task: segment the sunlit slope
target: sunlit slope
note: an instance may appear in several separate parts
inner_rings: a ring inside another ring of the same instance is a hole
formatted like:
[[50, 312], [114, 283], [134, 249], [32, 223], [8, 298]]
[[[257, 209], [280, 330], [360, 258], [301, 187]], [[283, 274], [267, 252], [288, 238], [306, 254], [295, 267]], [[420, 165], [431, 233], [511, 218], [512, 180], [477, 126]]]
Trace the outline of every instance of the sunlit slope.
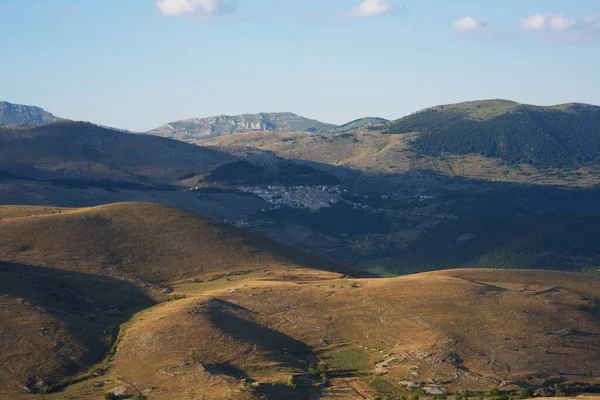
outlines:
[[[311, 281], [295, 282], [273, 280], [268, 277], [182, 285], [175, 293], [185, 293], [188, 298], [153, 308], [128, 326], [114, 361], [113, 374], [143, 390], [156, 385], [151, 397], [161, 399], [184, 399], [189, 390], [210, 399], [251, 393], [258, 396], [268, 389], [289, 397], [287, 382], [292, 375], [300, 385], [291, 393], [302, 398], [356, 398], [353, 387], [362, 390], [367, 399], [383, 394], [382, 387], [398, 395], [404, 392], [399, 382], [439, 382], [447, 391], [469, 390], [486, 391], [494, 387], [518, 391], [522, 388], [546, 385], [555, 378], [577, 382], [598, 382], [600, 349], [600, 323], [599, 319], [600, 279], [571, 274], [541, 271], [452, 270], [391, 279]], [[319, 385], [321, 378], [307, 376], [307, 365], [320, 361], [330, 365], [326, 385]], [[244, 388], [243, 379], [259, 382], [255, 387]]]

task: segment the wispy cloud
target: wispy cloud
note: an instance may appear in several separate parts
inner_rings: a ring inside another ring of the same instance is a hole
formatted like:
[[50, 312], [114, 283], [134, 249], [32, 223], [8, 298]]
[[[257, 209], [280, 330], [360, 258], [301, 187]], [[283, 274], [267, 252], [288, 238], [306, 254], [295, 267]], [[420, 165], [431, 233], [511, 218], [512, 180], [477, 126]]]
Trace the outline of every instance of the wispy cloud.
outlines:
[[161, 13], [166, 16], [182, 16], [187, 15], [205, 18], [222, 15], [229, 14], [235, 11], [237, 5], [235, 0], [157, 0], [156, 5]]
[[[360, 4], [351, 10], [348, 14], [348, 16], [358, 18], [365, 18], [393, 14], [397, 13], [399, 10], [397, 6], [390, 0], [363, 0]], [[406, 10], [404, 7], [402, 10]]]
[[563, 14], [547, 14], [539, 13], [524, 18], [521, 22], [521, 28], [526, 31], [540, 32], [544, 32], [558, 38], [574, 42], [584, 41], [596, 37], [600, 37], [600, 16], [589, 16], [582, 18], [578, 18]]
[[34, 7], [35, 11], [39, 13], [47, 13], [52, 14], [59, 17], [66, 18], [71, 18], [75, 16], [81, 12], [80, 6], [76, 5], [66, 5], [61, 3], [57, 1], [48, 1], [46, 2], [35, 2]]
[[476, 31], [486, 27], [488, 23], [487, 20], [479, 19], [469, 16], [460, 19], [454, 22], [454, 28], [456, 32], [460, 33], [464, 33]]

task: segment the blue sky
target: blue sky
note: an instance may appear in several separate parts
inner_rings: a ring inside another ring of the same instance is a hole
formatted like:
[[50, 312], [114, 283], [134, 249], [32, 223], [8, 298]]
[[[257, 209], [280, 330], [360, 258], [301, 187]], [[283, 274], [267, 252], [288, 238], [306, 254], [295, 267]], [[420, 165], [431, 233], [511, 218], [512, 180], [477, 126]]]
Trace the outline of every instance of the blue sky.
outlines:
[[600, 104], [600, 4], [599, 0], [240, 0], [233, 2], [218, 0], [0, 0], [0, 100], [40, 106], [60, 116], [134, 130], [148, 130], [169, 121], [190, 117], [275, 111], [290, 111], [327, 122], [342, 123], [364, 116], [395, 118], [432, 105], [487, 98], [505, 98], [532, 104], [553, 104], [573, 101]]

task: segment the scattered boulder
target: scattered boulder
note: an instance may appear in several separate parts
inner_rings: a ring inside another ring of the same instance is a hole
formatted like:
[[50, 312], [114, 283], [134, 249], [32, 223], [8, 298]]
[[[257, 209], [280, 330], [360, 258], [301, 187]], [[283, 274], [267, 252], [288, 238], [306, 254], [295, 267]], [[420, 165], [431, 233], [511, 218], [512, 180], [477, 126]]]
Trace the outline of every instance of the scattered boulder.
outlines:
[[121, 386], [113, 389], [110, 391], [116, 396], [122, 396], [126, 394], [128, 390], [129, 389], [125, 386]]
[[428, 385], [423, 388], [423, 390], [426, 394], [435, 395], [440, 395], [446, 393], [446, 389], [443, 387], [439, 385]]
[[403, 386], [407, 389], [415, 389], [419, 388], [419, 383], [417, 382], [405, 381], [401, 381], [397, 383], [401, 386]]
[[104, 381], [96, 381], [93, 386], [97, 388], [103, 387], [104, 385]]

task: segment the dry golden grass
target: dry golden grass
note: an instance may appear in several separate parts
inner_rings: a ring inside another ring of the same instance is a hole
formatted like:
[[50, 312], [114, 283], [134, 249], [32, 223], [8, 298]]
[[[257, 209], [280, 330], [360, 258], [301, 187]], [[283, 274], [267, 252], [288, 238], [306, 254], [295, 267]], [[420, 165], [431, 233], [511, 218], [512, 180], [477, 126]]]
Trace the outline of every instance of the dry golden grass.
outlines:
[[24, 206], [0, 206], [0, 220], [6, 219], [10, 219], [27, 217], [31, 217], [41, 215], [56, 214], [61, 213], [64, 211], [68, 211], [68, 209], [55, 207]]
[[[400, 381], [427, 382], [431, 379], [442, 381], [450, 391], [469, 389], [487, 392], [492, 386], [515, 390], [524, 385], [539, 386], [556, 377], [586, 383], [600, 383], [600, 278], [548, 271], [452, 270], [391, 279], [341, 278], [356, 271], [237, 229], [175, 209], [151, 204], [119, 204], [85, 209], [63, 210], [60, 214], [0, 209], [8, 217], [0, 221], [0, 293], [0, 364], [12, 366], [0, 372], [0, 398], [37, 398], [21, 389], [27, 378], [54, 382], [100, 362], [122, 326], [116, 353], [96, 366], [100, 375], [67, 386], [63, 391], [45, 395], [47, 399], [101, 399], [105, 391], [125, 386], [128, 395], [148, 392], [151, 399], [204, 399], [311, 398], [373, 398], [383, 389], [401, 393]], [[309, 377], [307, 365], [322, 360], [332, 366], [324, 386], [320, 377]], [[165, 302], [164, 285], [175, 289]], [[293, 374], [297, 384], [296, 390], [286, 384]], [[93, 387], [96, 381], [104, 381], [104, 387]]]
[[330, 371], [330, 386], [297, 389], [298, 395], [319, 398], [356, 398], [355, 388], [360, 388], [366, 398], [377, 396], [376, 388], [367, 389], [376, 372], [375, 363], [389, 360], [384, 380], [401, 394], [400, 381], [427, 382], [431, 379], [443, 380], [451, 391], [468, 389], [482, 391], [498, 386], [518, 391], [518, 385], [541, 385], [554, 376], [580, 382], [599, 383], [600, 327], [597, 317], [600, 280], [573, 274], [539, 271], [454, 270], [390, 279], [350, 279], [283, 281], [272, 277], [248, 276], [238, 280], [184, 285], [187, 298], [149, 308], [127, 326], [108, 379], [115, 377], [143, 391], [153, 386], [152, 399], [184, 399], [190, 392], [208, 399], [235, 397], [244, 377], [260, 382], [262, 387], [282, 388], [291, 372], [301, 377], [305, 370], [300, 360], [314, 361], [318, 356], [338, 369]]

